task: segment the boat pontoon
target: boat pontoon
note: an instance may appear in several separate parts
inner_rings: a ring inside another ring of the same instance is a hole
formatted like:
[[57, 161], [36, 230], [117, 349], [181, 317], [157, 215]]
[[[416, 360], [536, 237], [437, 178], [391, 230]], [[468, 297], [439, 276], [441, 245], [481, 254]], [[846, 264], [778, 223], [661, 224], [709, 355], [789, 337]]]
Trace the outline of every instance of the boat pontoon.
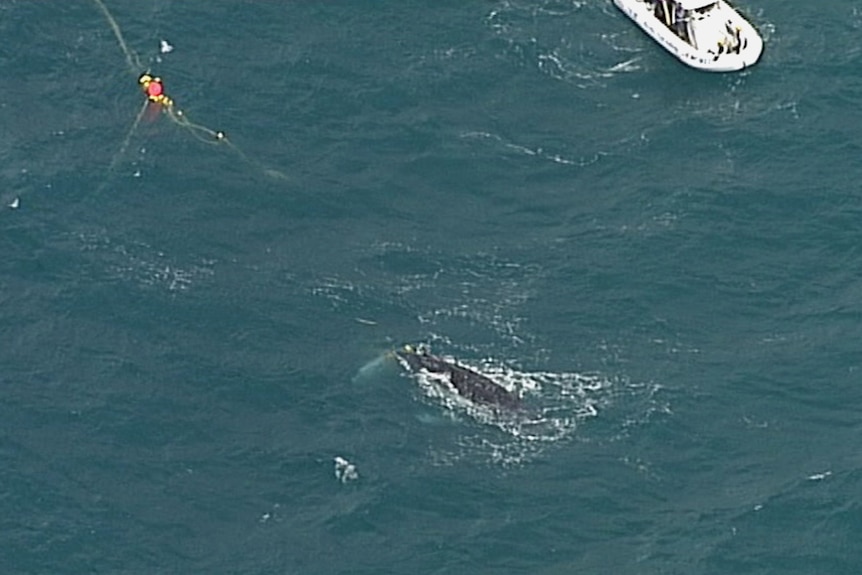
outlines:
[[614, 0], [615, 4], [640, 27], [655, 40], [684, 63], [698, 69], [718, 72], [737, 71], [755, 64], [762, 53], [763, 41], [753, 26], [724, 0]]

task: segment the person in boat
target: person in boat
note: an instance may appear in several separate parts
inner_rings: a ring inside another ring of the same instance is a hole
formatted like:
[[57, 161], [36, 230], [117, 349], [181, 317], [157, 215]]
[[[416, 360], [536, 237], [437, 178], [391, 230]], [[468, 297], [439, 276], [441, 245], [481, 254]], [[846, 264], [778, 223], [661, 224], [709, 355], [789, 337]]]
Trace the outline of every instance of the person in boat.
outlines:
[[733, 52], [739, 54], [742, 48], [741, 29], [739, 25], [733, 25], [732, 20], [726, 20], [725, 27], [727, 33], [726, 40], [726, 44], [727, 52], [729, 53]]
[[688, 35], [688, 15], [681, 5], [677, 3], [674, 3], [674, 23], [673, 30], [679, 37], [688, 43], [691, 43]]
[[685, 26], [684, 20], [686, 16], [684, 8], [679, 3], [674, 0], [656, 0], [654, 8], [654, 16], [680, 37], [686, 39], [684, 30]]
[[685, 18], [685, 11], [681, 5], [675, 2], [673, 4], [674, 18], [674, 22], [677, 24]]

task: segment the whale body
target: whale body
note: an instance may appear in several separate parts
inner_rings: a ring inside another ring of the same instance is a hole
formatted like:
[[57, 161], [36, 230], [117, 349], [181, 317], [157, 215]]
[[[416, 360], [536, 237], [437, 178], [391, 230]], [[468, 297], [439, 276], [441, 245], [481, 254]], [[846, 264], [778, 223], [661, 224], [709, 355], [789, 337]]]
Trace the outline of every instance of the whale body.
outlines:
[[446, 375], [454, 389], [458, 394], [474, 403], [491, 407], [495, 409], [502, 409], [516, 411], [520, 409], [522, 405], [521, 398], [515, 393], [508, 390], [487, 377], [473, 370], [453, 362], [431, 354], [424, 348], [416, 348], [406, 345], [394, 353], [410, 371], [415, 372], [425, 371], [432, 374]]

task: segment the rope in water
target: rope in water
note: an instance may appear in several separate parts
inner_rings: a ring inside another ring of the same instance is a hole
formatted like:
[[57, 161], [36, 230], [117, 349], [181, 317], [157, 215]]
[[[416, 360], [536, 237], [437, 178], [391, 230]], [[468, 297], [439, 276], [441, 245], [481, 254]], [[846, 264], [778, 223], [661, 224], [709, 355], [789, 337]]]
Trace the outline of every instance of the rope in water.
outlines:
[[289, 179], [282, 171], [269, 168], [250, 157], [228, 139], [224, 131], [216, 130], [189, 120], [185, 113], [175, 105], [174, 100], [166, 94], [163, 81], [160, 77], [152, 75], [143, 65], [139, 57], [128, 45], [116, 20], [102, 0], [93, 0], [107, 21], [125, 58], [131, 73], [138, 76], [138, 82], [146, 96], [146, 100], [121, 147], [119, 152], [111, 164], [111, 170], [115, 165], [118, 157], [124, 153], [129, 144], [132, 134], [142, 119], [146, 107], [150, 104], [158, 105], [175, 124], [185, 129], [194, 137], [203, 143], [225, 145], [232, 149], [244, 161], [254, 166], [267, 176], [276, 179]]

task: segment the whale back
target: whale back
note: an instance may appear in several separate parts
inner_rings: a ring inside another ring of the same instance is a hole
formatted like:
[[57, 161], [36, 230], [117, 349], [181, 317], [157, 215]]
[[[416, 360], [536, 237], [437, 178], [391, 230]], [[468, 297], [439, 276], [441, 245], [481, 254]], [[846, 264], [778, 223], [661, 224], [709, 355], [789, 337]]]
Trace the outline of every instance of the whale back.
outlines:
[[488, 406], [499, 409], [516, 410], [521, 407], [521, 400], [519, 396], [493, 381], [488, 377], [474, 370], [432, 354], [423, 349], [417, 349], [410, 346], [405, 346], [400, 350], [396, 350], [396, 355], [404, 361], [413, 372], [426, 371], [430, 373], [447, 376], [450, 383], [458, 394], [474, 403]]

